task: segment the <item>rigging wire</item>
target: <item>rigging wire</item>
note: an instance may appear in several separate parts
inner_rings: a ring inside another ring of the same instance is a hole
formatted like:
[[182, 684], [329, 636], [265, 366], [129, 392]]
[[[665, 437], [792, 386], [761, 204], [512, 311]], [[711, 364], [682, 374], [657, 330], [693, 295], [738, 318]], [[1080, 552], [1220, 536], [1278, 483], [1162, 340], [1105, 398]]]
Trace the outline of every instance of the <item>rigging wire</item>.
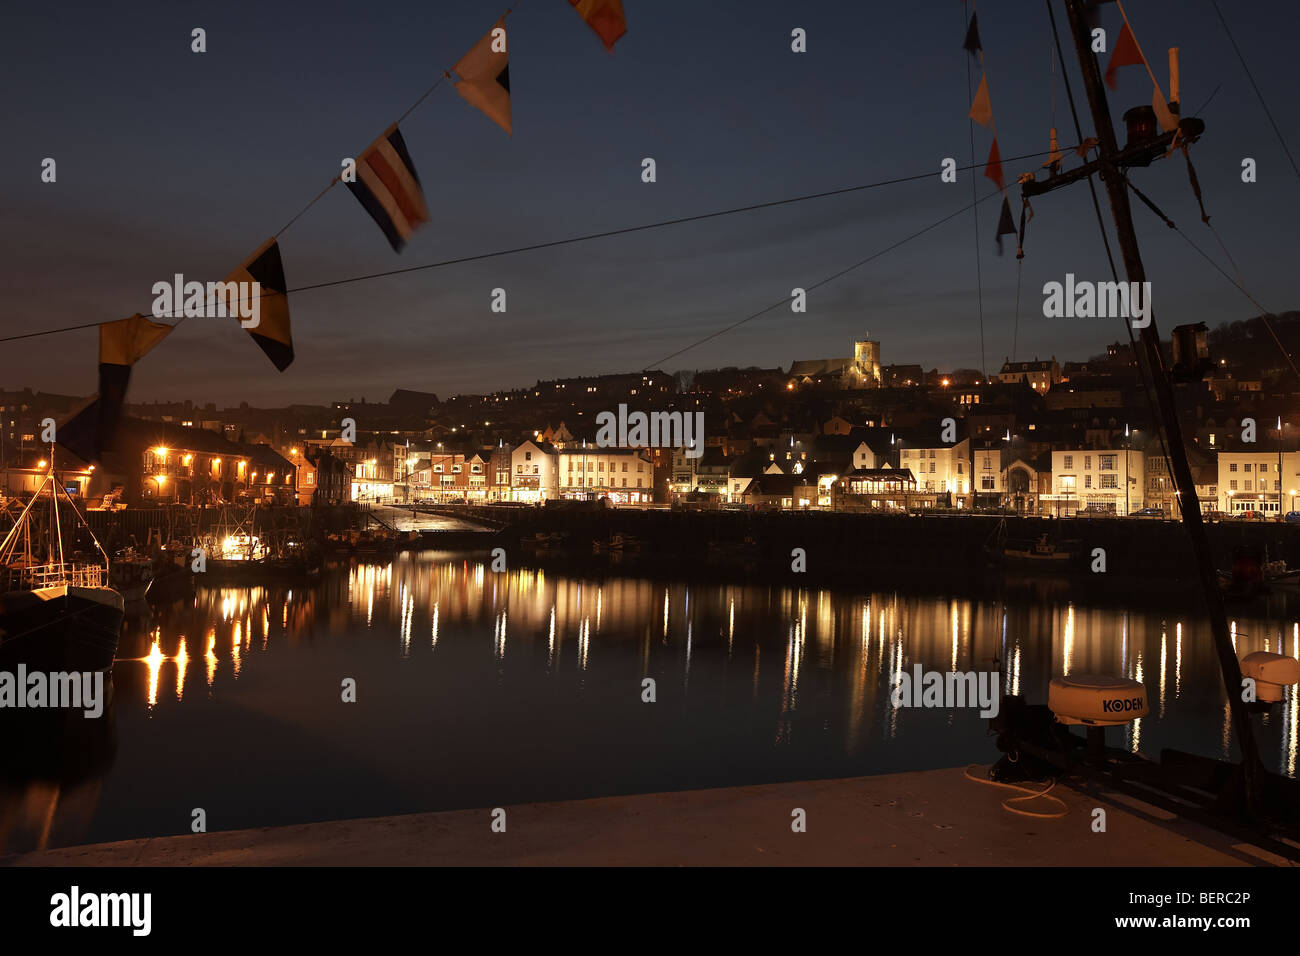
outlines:
[[1245, 71], [1254, 91], [1278, 141], [1281, 146], [1298, 178], [1300, 178], [1300, 169], [1266, 103], [1247, 61], [1238, 46], [1218, 4], [1217, 0], [1211, 0], [1214, 9], [1235, 52]]
[[[991, 198], [996, 198], [1001, 191], [995, 191], [943, 217], [857, 262], [807, 287], [805, 291], [811, 291], [827, 284], [849, 273], [945, 223]], [[642, 371], [649, 371], [684, 353], [689, 351], [741, 326], [775, 309], [790, 303], [791, 299], [787, 296], [721, 329], [717, 330], [687, 346], [672, 353], [645, 367]]]
[[[1146, 206], [1170, 228], [1176, 232], [1199, 254], [1244, 295], [1260, 312], [1260, 317], [1266, 329], [1293, 372], [1300, 378], [1300, 370], [1280, 339], [1270, 320], [1270, 316], [1274, 315], [1259, 302], [1244, 285], [1244, 281], [1239, 282], [1197, 244], [1181, 229], [1151, 200], [1134, 184], [1125, 176], [1126, 183]], [[1225, 253], [1235, 269], [1235, 262], [1224, 246]], [[1215, 233], [1222, 246], [1222, 239]]]
[[[936, 175], [933, 170], [922, 173], [798, 196], [756, 203], [698, 214], [536, 243], [397, 269], [365, 274], [285, 289], [286, 295], [472, 262], [600, 239], [613, 237], [809, 201], [926, 179]], [[0, 343], [98, 327], [103, 321], [86, 323], [0, 337]], [[1006, 163], [1040, 157], [1046, 153], [1038, 152], [1010, 158]], [[173, 312], [154, 316], [154, 318], [177, 318], [177, 326], [184, 317]], [[973, 169], [979, 166], [958, 167], [959, 172]], [[280, 293], [263, 291], [258, 298]]]

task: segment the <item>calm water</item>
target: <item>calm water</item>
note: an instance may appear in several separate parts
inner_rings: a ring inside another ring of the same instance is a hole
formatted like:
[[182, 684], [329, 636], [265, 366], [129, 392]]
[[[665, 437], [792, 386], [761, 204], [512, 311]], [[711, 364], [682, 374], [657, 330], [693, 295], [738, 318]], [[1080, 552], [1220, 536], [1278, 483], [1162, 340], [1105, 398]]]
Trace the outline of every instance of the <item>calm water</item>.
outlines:
[[[427, 553], [333, 568], [312, 588], [201, 588], [195, 600], [156, 610], [151, 621], [129, 625], [114, 674], [113, 724], [77, 754], [81, 769], [61, 783], [37, 780], [10, 760], [0, 791], [0, 842], [9, 850], [188, 832], [193, 808], [204, 808], [210, 830], [420, 811], [988, 763], [998, 757], [975, 710], [893, 710], [888, 693], [898, 669], [989, 669], [1001, 657], [1011, 689], [1045, 703], [1047, 680], [1060, 671], [1124, 674], [1148, 683], [1153, 715], [1109, 734], [1111, 742], [1155, 754], [1163, 745], [1227, 757], [1229, 717], [1206, 626], [1165, 612], [1098, 610], [1045, 601], [1010, 605], [895, 594], [614, 578], [598, 581], [526, 570], [492, 573], [483, 557]], [[1259, 727], [1267, 765], [1295, 775], [1300, 702], [1292, 693]], [[1300, 619], [1236, 618], [1238, 653], [1264, 649], [1300, 654]], [[641, 702], [641, 680], [656, 678], [657, 703]], [[356, 680], [357, 703], [340, 701], [344, 678]]]

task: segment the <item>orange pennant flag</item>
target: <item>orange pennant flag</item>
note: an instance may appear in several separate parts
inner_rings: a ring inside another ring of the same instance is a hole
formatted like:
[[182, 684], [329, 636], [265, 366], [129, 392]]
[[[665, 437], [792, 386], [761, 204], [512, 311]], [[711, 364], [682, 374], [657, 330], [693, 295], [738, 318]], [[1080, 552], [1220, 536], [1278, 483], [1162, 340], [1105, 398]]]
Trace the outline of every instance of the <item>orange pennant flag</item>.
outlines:
[[985, 169], [983, 175], [995, 182], [1000, 190], [1005, 190], [1003, 172], [998, 144], [996, 136], [992, 143]]
[[986, 76], [982, 75], [981, 80], [969, 113], [969, 118], [986, 128], [991, 124], [993, 117]]
[[569, 0], [572, 6], [599, 37], [608, 51], [612, 52], [614, 45], [627, 31], [626, 20], [621, 0]]
[[1145, 61], [1139, 49], [1131, 29], [1126, 21], [1121, 30], [1110, 59], [1105, 75], [1105, 82], [1113, 91], [1117, 85], [1115, 73], [1118, 67], [1132, 65], [1145, 65]]

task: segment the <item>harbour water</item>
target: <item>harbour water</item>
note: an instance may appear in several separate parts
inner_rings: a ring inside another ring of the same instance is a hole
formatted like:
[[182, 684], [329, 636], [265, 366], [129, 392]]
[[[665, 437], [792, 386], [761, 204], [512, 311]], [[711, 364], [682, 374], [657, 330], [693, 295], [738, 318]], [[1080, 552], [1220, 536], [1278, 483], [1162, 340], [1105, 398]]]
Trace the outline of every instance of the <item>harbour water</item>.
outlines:
[[[890, 691], [903, 669], [1001, 671], [1010, 690], [1044, 703], [1049, 677], [1063, 672], [1123, 674], [1148, 684], [1151, 716], [1109, 733], [1109, 742], [1155, 755], [1163, 746], [1228, 758], [1231, 724], [1206, 622], [1168, 610], [1077, 606], [1065, 598], [975, 599], [883, 591], [708, 583], [626, 576], [567, 576], [524, 567], [492, 572], [490, 555], [425, 552], [370, 563], [338, 562], [311, 586], [209, 588], [127, 627], [113, 674], [114, 695], [108, 719], [57, 774], [6, 753], [0, 785], [0, 845], [6, 851], [189, 832], [198, 809], [210, 830], [631, 793], [873, 774], [991, 762], [998, 756], [977, 709], [893, 708]], [[1263, 604], [1232, 620], [1239, 654], [1260, 649], [1300, 653], [1299, 608]], [[1292, 688], [1283, 702], [1257, 724], [1266, 765], [1295, 777], [1300, 701]], [[355, 702], [344, 702], [345, 681], [355, 681]], [[654, 679], [654, 702], [647, 702], [644, 678]]]

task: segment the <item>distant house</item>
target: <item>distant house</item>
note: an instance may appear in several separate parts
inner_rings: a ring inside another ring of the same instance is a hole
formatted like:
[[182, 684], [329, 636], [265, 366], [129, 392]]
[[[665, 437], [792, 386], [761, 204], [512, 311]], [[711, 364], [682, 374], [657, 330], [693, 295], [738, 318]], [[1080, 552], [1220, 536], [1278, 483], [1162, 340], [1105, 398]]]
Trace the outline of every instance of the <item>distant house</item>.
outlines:
[[1062, 381], [1062, 369], [1053, 356], [1050, 360], [1041, 361], [1037, 359], [1027, 362], [1017, 362], [1005, 361], [999, 373], [998, 380], [1004, 384], [1012, 384], [1024, 382], [1041, 394], [1045, 394], [1056, 384]]
[[760, 510], [808, 510], [817, 505], [818, 489], [815, 479], [797, 475], [764, 475], [749, 482], [739, 497], [739, 501]]

